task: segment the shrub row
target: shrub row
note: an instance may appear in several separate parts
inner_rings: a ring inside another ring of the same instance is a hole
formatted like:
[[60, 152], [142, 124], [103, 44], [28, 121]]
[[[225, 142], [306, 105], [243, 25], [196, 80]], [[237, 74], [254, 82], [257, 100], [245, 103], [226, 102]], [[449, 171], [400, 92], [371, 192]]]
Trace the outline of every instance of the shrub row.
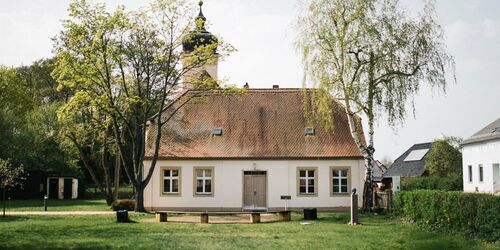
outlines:
[[394, 213], [411, 222], [424, 226], [451, 232], [459, 232], [488, 241], [498, 241], [500, 238], [500, 196], [486, 194], [472, 193], [466, 193], [454, 191], [419, 190], [413, 191], [402, 191], [397, 193], [394, 198]]
[[121, 199], [123, 200], [118, 200], [112, 203], [112, 209], [113, 211], [124, 210], [133, 211], [135, 207], [135, 200], [129, 199]]
[[445, 177], [431, 176], [421, 177], [403, 178], [401, 181], [401, 190], [406, 191], [425, 189], [432, 190], [455, 191], [459, 191], [463, 190], [463, 181], [461, 176], [457, 175], [451, 175], [453, 176]]

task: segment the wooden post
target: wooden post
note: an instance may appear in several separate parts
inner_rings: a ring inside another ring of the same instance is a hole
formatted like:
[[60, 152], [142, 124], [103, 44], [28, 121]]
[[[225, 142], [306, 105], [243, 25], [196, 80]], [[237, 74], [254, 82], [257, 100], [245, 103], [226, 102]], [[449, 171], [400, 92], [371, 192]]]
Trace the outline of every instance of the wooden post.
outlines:
[[251, 222], [254, 223], [259, 223], [261, 222], [261, 218], [260, 213], [252, 213], [251, 216]]
[[357, 225], [358, 223], [358, 197], [355, 191], [354, 189], [351, 195], [351, 219], [349, 224], [352, 225]]
[[282, 212], [278, 212], [278, 219], [281, 221], [291, 221], [291, 211], [280, 211]]
[[202, 213], [200, 218], [200, 222], [203, 223], [209, 223], [209, 217], [208, 213]]
[[167, 217], [168, 219], [167, 213], [161, 212], [157, 212], [156, 215], [156, 221], [159, 222], [166, 222], [168, 221]]
[[3, 200], [2, 198], [3, 202], [3, 217], [5, 217], [6, 213], [6, 206], [5, 202], [6, 190], [5, 192], [6, 187], [4, 185], [3, 190]]

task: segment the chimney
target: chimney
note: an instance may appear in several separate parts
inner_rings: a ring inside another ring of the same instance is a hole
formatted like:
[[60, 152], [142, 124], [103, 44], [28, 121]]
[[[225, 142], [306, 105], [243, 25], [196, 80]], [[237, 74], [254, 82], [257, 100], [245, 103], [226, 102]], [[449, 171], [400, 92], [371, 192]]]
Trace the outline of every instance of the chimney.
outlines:
[[273, 85], [272, 88], [275, 89], [279, 89], [279, 85]]

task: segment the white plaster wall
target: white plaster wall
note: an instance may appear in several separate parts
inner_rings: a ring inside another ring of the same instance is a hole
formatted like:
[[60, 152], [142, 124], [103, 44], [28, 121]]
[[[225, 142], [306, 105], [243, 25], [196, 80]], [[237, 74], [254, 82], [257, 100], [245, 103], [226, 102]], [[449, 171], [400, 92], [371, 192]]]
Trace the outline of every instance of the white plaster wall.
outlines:
[[[493, 169], [493, 164], [500, 164], [500, 140], [492, 140], [486, 142], [476, 143], [463, 146], [462, 155], [463, 153], [463, 184], [465, 192], [476, 192], [476, 186], [478, 192], [487, 192], [491, 193], [494, 192], [493, 187], [494, 178]], [[483, 164], [483, 182], [479, 182], [479, 164]], [[468, 166], [472, 165], [472, 174], [473, 180], [469, 183], [469, 177]]]
[[[184, 208], [188, 207], [230, 208], [241, 208], [243, 204], [243, 170], [258, 170], [267, 171], [267, 208], [285, 207], [285, 202], [280, 199], [280, 195], [291, 195], [292, 199], [288, 203], [288, 207], [315, 207], [319, 208], [338, 207], [350, 207], [350, 196], [330, 196], [330, 167], [351, 167], [351, 188], [355, 187], [358, 191], [359, 197], [358, 203], [361, 207], [361, 194], [364, 175], [364, 162], [360, 160], [282, 160], [207, 160], [203, 161], [158, 161], [153, 176], [145, 190], [145, 207], [177, 207]], [[297, 197], [296, 171], [297, 167], [318, 167], [318, 195], [314, 197]], [[193, 197], [193, 167], [214, 167], [214, 197]], [[181, 196], [161, 196], [161, 184], [160, 167], [181, 167]], [[144, 161], [146, 169], [150, 166], [151, 161]]]
[[75, 177], [72, 181], [72, 196], [71, 198], [73, 199], [77, 199], [78, 197], [78, 179], [75, 179]]
[[64, 199], [64, 178], [58, 178], [58, 199]]

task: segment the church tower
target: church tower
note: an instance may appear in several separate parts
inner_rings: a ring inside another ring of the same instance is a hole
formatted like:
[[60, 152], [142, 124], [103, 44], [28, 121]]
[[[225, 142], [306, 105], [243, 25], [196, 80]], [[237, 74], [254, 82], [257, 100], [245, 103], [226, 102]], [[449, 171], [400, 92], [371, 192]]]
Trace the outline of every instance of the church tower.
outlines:
[[[202, 11], [203, 1], [199, 1], [199, 13], [195, 20], [195, 29], [183, 38], [182, 45], [183, 51], [181, 56], [181, 60], [183, 67], [193, 64], [190, 62], [193, 51], [199, 46], [213, 45], [213, 44], [217, 45], [218, 39], [212, 34], [206, 30], [205, 25], [206, 19]], [[183, 89], [194, 89], [194, 82], [209, 77], [215, 81], [218, 81], [218, 55], [215, 47], [213, 50], [214, 57], [202, 66], [193, 68], [186, 72], [182, 78]]]

